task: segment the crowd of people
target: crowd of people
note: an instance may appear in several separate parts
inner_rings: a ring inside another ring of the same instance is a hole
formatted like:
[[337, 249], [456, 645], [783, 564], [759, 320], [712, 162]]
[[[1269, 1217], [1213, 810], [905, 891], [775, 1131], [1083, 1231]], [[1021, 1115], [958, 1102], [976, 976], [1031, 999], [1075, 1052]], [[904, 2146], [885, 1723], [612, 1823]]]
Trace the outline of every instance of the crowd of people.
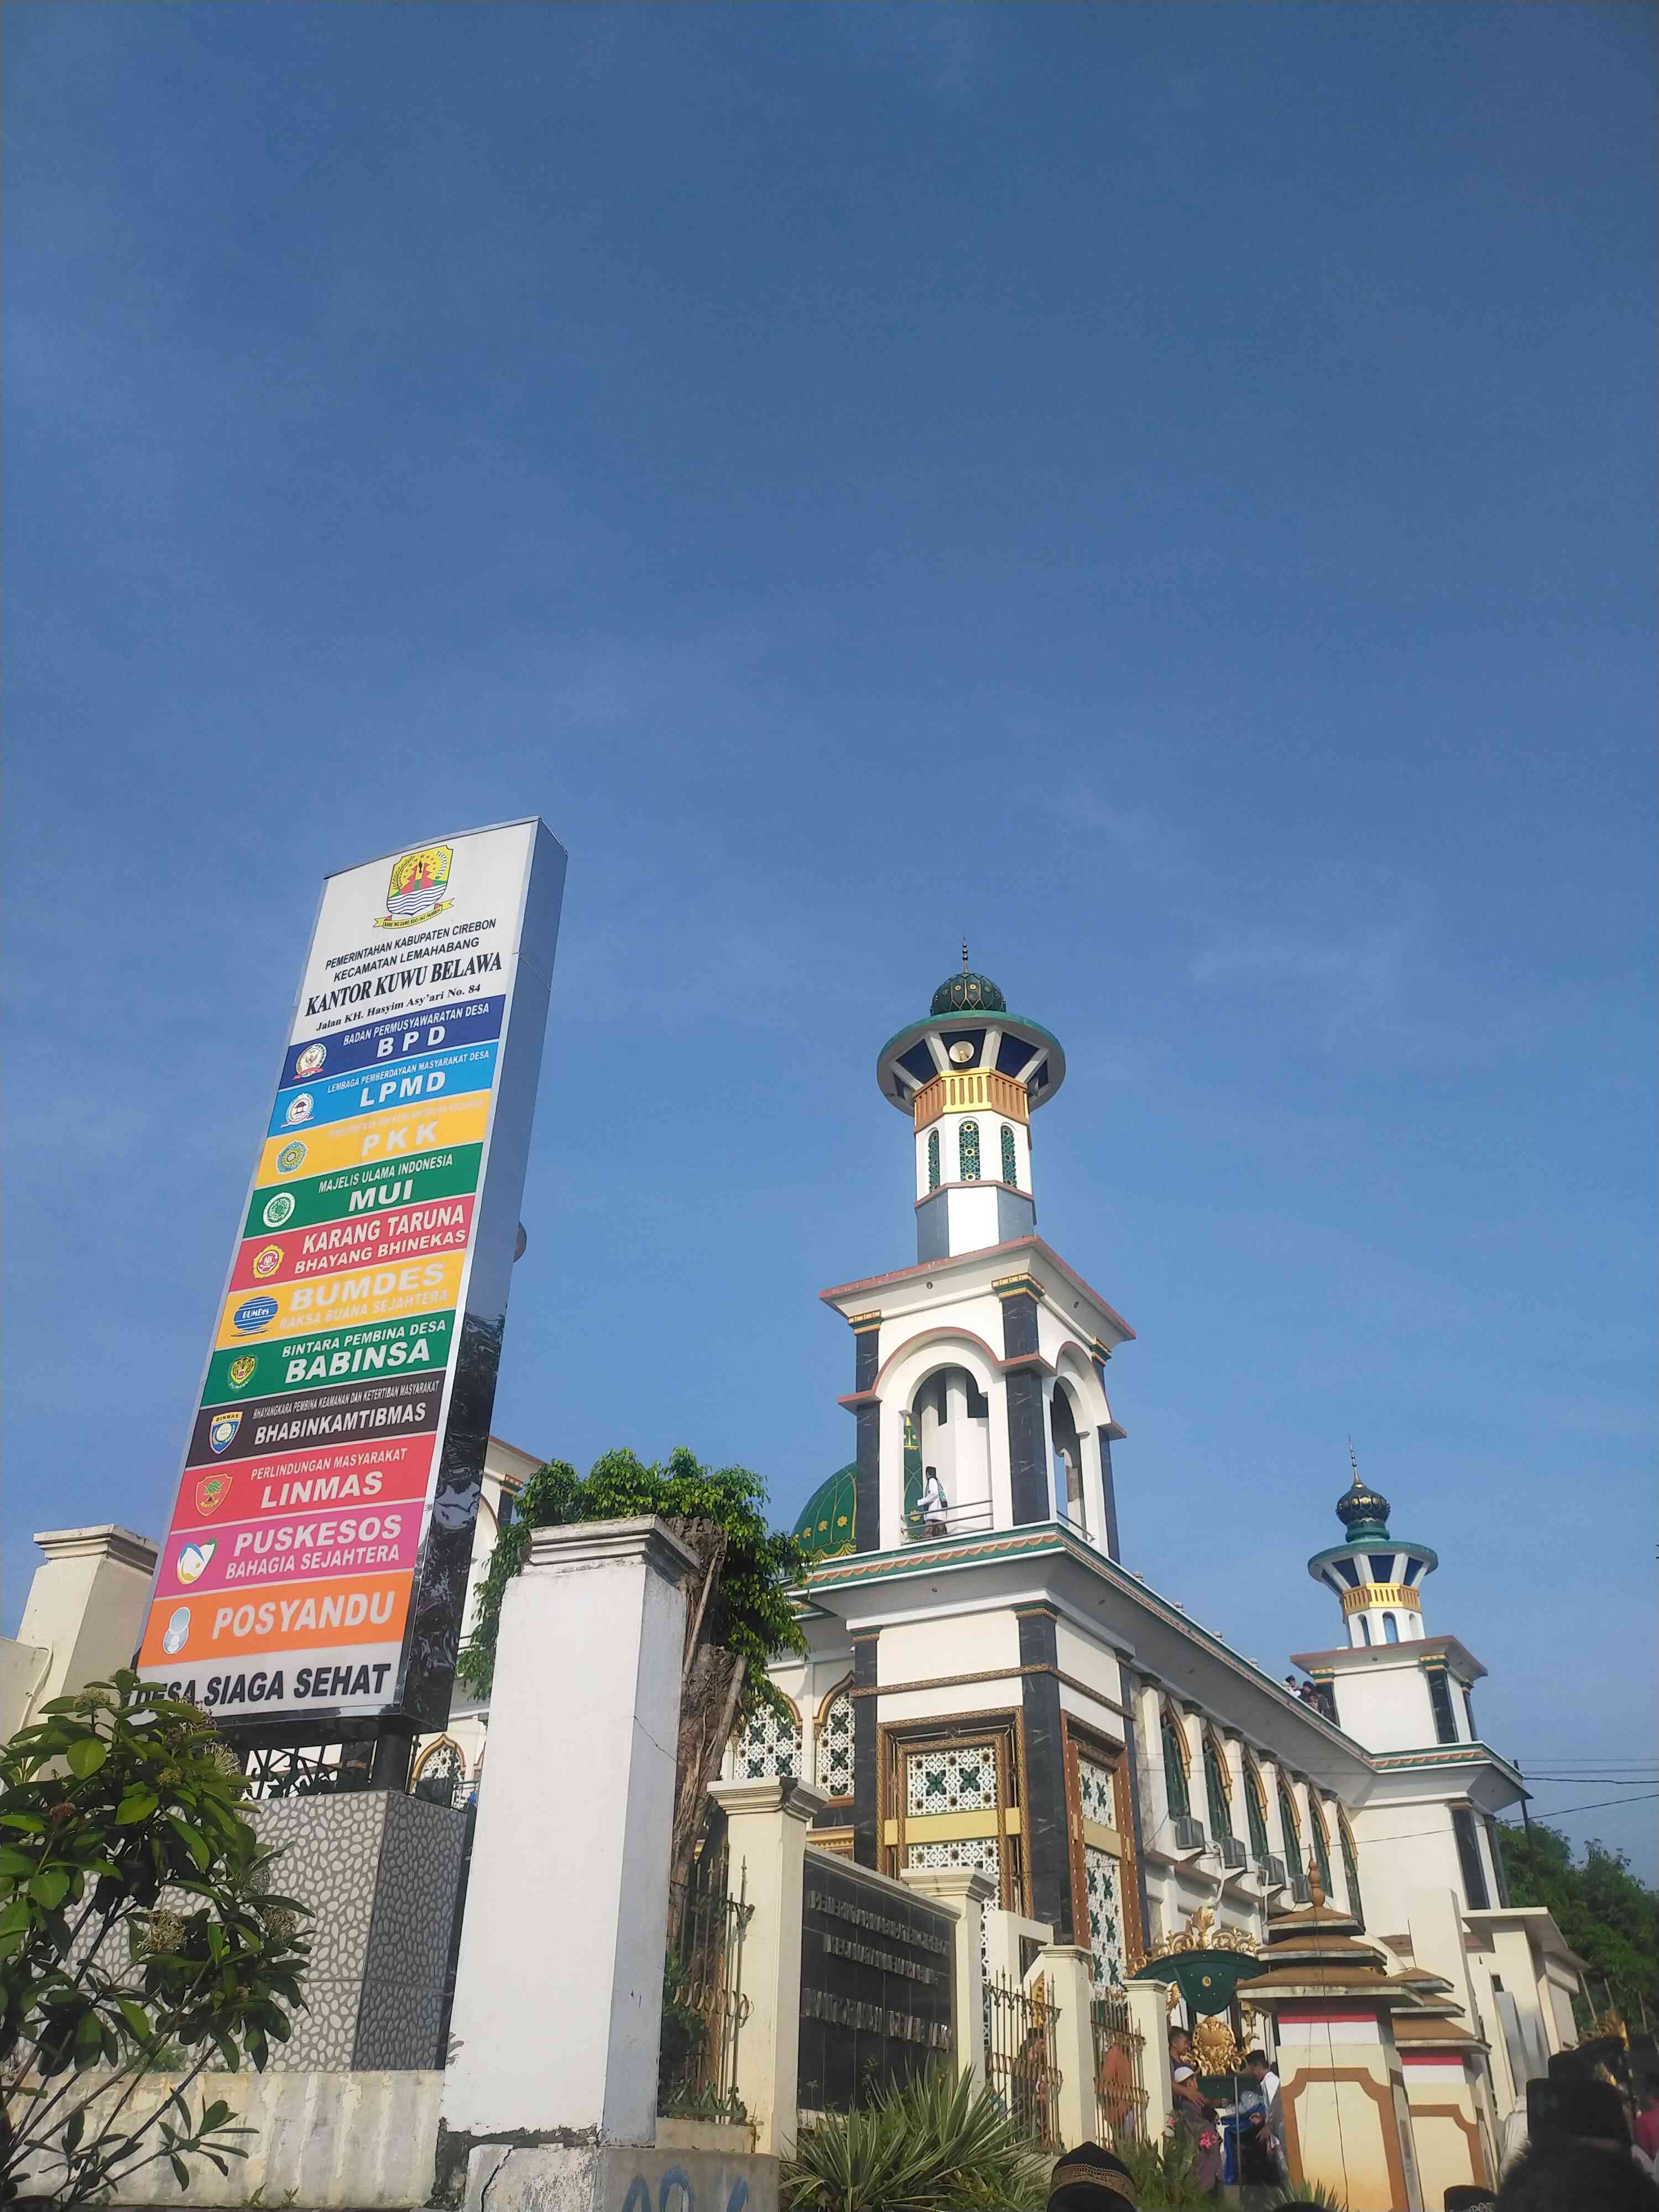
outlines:
[[[1547, 2076], [1528, 2083], [1524, 2134], [1505, 2142], [1501, 2182], [1496, 2189], [1467, 2185], [1445, 2191], [1443, 2212], [1659, 2212], [1659, 2185], [1653, 2175], [1659, 2156], [1659, 2077], [1642, 2075], [1631, 2085], [1627, 2054], [1610, 2038], [1555, 2055]], [[1246, 2191], [1287, 2187], [1290, 2178], [1279, 2075], [1263, 2051], [1253, 2048], [1243, 2063], [1251, 2087], [1237, 2098], [1237, 2179]], [[1175, 2128], [1191, 2142], [1195, 2183], [1207, 2195], [1218, 2200], [1226, 2166], [1221, 2116], [1198, 2080], [1189, 2036], [1176, 2027], [1170, 2036]], [[1047, 2212], [1133, 2212], [1138, 2203], [1134, 2177], [1122, 2160], [1103, 2145], [1087, 2142], [1064, 2154], [1053, 2170]], [[1316, 2212], [1310, 2200], [1277, 2198], [1275, 2212]]]

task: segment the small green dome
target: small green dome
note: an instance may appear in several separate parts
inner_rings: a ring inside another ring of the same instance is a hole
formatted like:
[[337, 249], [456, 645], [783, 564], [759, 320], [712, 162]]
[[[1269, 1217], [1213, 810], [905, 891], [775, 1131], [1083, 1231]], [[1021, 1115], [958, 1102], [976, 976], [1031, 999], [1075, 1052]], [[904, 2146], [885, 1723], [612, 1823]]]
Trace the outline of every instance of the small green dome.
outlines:
[[850, 1463], [835, 1473], [812, 1493], [799, 1514], [791, 1534], [813, 1558], [824, 1559], [851, 1552], [854, 1547], [856, 1463]]
[[1006, 1002], [1000, 990], [988, 978], [964, 969], [948, 978], [934, 991], [929, 1012], [936, 1017], [957, 1012], [1007, 1012]]
[[1335, 1510], [1346, 1531], [1349, 1542], [1358, 1544], [1388, 1540], [1388, 1518], [1391, 1510], [1389, 1501], [1360, 1480], [1356, 1467], [1350, 1486], [1338, 1500]]

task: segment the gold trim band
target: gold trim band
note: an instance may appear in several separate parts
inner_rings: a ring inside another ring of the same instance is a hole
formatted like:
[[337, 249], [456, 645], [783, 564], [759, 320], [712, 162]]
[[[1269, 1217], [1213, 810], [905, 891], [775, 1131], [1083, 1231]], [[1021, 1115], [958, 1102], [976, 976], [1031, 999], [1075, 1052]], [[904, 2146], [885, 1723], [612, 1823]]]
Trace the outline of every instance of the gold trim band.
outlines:
[[1342, 1594], [1341, 1605], [1345, 1616], [1373, 1607], [1387, 1606], [1410, 1611], [1421, 1612], [1420, 1593], [1413, 1587], [1395, 1583], [1363, 1583]]

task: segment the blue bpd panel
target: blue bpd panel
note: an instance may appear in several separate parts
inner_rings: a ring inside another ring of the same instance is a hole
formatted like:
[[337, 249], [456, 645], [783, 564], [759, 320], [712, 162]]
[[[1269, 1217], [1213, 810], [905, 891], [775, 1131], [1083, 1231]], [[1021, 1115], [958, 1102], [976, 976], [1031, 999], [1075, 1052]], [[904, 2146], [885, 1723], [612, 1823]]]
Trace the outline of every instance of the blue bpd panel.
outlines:
[[464, 1000], [410, 1018], [386, 1018], [350, 1027], [337, 1035], [291, 1046], [285, 1056], [279, 1090], [365, 1067], [499, 1038], [506, 1000], [503, 994]]

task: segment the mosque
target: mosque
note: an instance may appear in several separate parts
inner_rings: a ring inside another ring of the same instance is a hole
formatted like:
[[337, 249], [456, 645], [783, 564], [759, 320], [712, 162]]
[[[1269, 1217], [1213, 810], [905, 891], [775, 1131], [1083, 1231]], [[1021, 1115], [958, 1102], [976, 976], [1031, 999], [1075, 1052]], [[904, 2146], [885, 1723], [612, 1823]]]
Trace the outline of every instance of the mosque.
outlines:
[[[1510, 1906], [1495, 1818], [1527, 1795], [1518, 1770], [1480, 1738], [1474, 1695], [1486, 1669], [1455, 1636], [1428, 1632], [1424, 1588], [1439, 1563], [1429, 1544], [1391, 1532], [1390, 1503], [1354, 1476], [1335, 1506], [1342, 1536], [1307, 1563], [1340, 1613], [1330, 1649], [1293, 1655], [1306, 1680], [1276, 1679], [1121, 1564], [1108, 1369], [1133, 1329], [1037, 1230], [1033, 1123], [1065, 1086], [1065, 1049], [965, 961], [877, 1056], [877, 1087], [909, 1133], [916, 1226], [915, 1261], [821, 1291], [851, 1333], [854, 1456], [813, 1492], [794, 1528], [813, 1562], [799, 1601], [809, 1653], [771, 1670], [793, 1717], [761, 1712], [726, 1755], [732, 1778], [805, 1778], [829, 1797], [811, 1840], [890, 1875], [912, 1867], [974, 1867], [995, 1885], [984, 1929], [987, 1966], [1016, 1976], [1042, 1942], [1086, 1948], [1098, 1991], [1112, 1989], [1201, 1914], [1225, 1942], [1255, 1948], [1321, 1895], [1364, 1936], [1380, 1972], [1415, 1990], [1409, 2013], [1394, 2022], [1424, 2181], [1495, 2172], [1498, 2131], [1551, 2052], [1577, 2040], [1571, 2003], [1581, 1968], [1547, 1911]], [[473, 1573], [489, 1559], [491, 1522], [536, 1460], [493, 1444]], [[471, 1768], [482, 1751], [483, 1716], [459, 1708], [448, 1736], [423, 1753]]]

